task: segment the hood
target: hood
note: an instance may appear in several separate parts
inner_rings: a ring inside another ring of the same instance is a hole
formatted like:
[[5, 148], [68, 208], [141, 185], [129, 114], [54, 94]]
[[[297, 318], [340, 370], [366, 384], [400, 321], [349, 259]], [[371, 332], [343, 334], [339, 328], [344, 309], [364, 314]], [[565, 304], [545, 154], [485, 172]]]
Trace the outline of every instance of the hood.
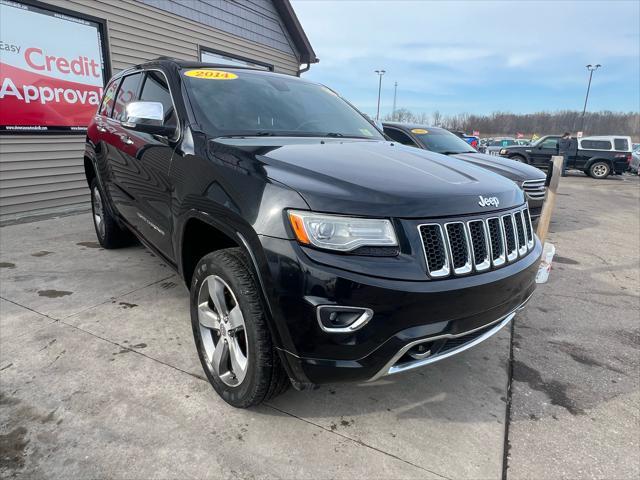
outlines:
[[546, 179], [546, 174], [537, 168], [530, 165], [503, 157], [489, 155], [473, 152], [475, 153], [463, 153], [452, 155], [451, 156], [468, 162], [480, 167], [485, 168], [518, 183], [527, 180], [533, 180]]
[[[441, 217], [478, 213], [515, 207], [525, 203], [523, 193], [513, 182], [466, 162], [423, 150], [384, 141], [364, 140], [272, 137], [260, 138], [216, 138], [215, 143], [232, 146], [252, 155], [261, 164], [269, 178], [295, 189], [314, 211], [352, 215], [411, 218]], [[480, 197], [498, 197], [499, 207], [479, 206]]]

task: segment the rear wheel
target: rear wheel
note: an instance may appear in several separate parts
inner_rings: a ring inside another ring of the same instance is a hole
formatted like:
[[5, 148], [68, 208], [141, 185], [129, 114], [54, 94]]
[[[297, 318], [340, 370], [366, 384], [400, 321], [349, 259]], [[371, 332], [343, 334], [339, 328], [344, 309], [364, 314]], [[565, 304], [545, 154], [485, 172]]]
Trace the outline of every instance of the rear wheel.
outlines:
[[202, 366], [209, 381], [218, 394], [233, 407], [244, 408], [256, 405], [286, 390], [289, 382], [273, 344], [267, 324], [264, 306], [250, 265], [244, 253], [238, 247], [210, 253], [201, 259], [196, 267], [191, 286], [191, 315], [194, 338]]
[[603, 179], [609, 176], [611, 170], [610, 166], [607, 162], [603, 161], [597, 161], [590, 165], [588, 170], [588, 174], [592, 177], [598, 179]]
[[97, 179], [93, 178], [90, 186], [91, 192], [92, 216], [97, 238], [102, 247], [108, 249], [118, 248], [133, 243], [133, 235], [125, 227], [121, 227], [111, 213], [110, 207], [108, 209], [107, 201], [100, 188]]

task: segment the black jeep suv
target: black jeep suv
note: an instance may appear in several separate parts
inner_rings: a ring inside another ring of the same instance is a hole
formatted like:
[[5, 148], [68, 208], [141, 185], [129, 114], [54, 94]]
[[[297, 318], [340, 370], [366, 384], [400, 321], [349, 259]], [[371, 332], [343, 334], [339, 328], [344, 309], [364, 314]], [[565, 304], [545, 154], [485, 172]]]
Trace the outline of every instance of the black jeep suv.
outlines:
[[298, 78], [250, 69], [161, 59], [120, 72], [106, 86], [104, 98], [88, 129], [85, 159], [86, 176], [90, 185], [96, 234], [105, 249], [126, 244], [132, 233], [178, 271], [191, 291], [191, 317], [196, 346], [206, 375], [216, 391], [230, 404], [239, 407], [254, 405], [284, 390], [290, 382], [298, 389], [326, 382], [371, 380], [438, 361], [470, 347], [491, 336], [510, 321], [532, 294], [541, 247], [533, 232], [523, 192], [513, 182], [464, 162], [390, 142], [359, 112], [330, 89]]

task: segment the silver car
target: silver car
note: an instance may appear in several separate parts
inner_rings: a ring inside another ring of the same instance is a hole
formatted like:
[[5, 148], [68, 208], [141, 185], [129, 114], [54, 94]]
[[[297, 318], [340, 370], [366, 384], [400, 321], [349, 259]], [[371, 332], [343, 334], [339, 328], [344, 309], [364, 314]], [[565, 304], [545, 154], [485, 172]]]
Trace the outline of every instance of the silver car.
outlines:
[[499, 156], [499, 153], [502, 148], [518, 145], [518, 143], [515, 138], [509, 137], [499, 137], [491, 140], [487, 145], [484, 153], [490, 155]]

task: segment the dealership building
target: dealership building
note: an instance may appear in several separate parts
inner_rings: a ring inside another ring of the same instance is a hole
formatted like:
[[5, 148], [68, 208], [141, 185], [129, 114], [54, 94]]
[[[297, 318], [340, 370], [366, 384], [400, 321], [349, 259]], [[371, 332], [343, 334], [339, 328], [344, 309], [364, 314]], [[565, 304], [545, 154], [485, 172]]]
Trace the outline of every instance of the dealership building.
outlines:
[[89, 204], [88, 190], [84, 176], [83, 157], [86, 125], [95, 111], [104, 86], [111, 75], [136, 64], [162, 56], [232, 65], [245, 65], [297, 76], [318, 60], [288, 0], [0, 0], [0, 224], [44, 214], [60, 213], [86, 208]]

